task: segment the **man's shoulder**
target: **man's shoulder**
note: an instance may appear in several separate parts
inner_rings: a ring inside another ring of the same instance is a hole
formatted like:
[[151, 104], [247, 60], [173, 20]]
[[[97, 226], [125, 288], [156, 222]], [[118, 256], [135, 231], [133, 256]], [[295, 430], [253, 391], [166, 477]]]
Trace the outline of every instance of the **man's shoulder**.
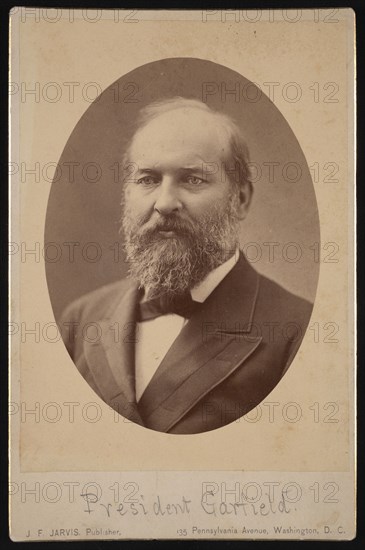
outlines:
[[284, 318], [293, 320], [298, 319], [309, 320], [313, 307], [313, 303], [304, 298], [297, 295], [291, 292], [276, 282], [267, 277], [260, 275], [260, 291], [258, 297], [258, 301], [257, 305], [260, 310], [266, 314], [270, 312], [270, 316], [275, 317], [282, 320]]
[[[242, 252], [235, 271], [239, 281], [238, 289], [242, 284], [245, 291], [255, 293], [254, 305], [255, 309], [255, 315], [261, 320], [270, 319], [281, 322], [291, 319], [296, 320], [300, 320], [304, 322], [309, 320], [313, 307], [313, 303], [306, 299], [290, 291], [274, 280], [258, 272], [247, 259]], [[244, 279], [251, 281], [249, 285], [244, 287]]]
[[133, 284], [130, 279], [122, 279], [115, 282], [107, 284], [85, 294], [71, 302], [64, 310], [62, 316], [62, 320], [68, 319], [72, 320], [84, 318], [94, 319], [94, 320], [102, 318], [123, 296], [132, 285]]

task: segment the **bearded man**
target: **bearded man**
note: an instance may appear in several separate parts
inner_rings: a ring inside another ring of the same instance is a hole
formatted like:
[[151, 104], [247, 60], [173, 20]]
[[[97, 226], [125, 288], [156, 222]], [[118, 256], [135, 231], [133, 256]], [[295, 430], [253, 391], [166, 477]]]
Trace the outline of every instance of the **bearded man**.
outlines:
[[[249, 209], [252, 193], [247, 146], [239, 129], [232, 119], [197, 100], [178, 97], [154, 103], [142, 109], [136, 130], [125, 154], [126, 177], [124, 187], [122, 225], [125, 237], [125, 249], [130, 268], [129, 277], [83, 296], [67, 308], [59, 324], [67, 348], [81, 374], [103, 400], [127, 419], [148, 428], [166, 433], [185, 434], [198, 433], [218, 428], [238, 419], [259, 404], [278, 383], [296, 354], [309, 321], [312, 305], [256, 272], [239, 249], [239, 228]], [[84, 338], [84, 328], [97, 323], [101, 336], [96, 342]]]

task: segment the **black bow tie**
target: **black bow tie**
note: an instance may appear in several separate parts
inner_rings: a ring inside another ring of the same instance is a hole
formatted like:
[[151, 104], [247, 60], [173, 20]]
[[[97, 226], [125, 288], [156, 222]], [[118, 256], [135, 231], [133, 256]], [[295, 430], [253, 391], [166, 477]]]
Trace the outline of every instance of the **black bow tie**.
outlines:
[[151, 299], [144, 302], [140, 302], [139, 307], [139, 311], [137, 317], [137, 321], [139, 322], [153, 319], [163, 315], [173, 313], [189, 319], [200, 303], [194, 301], [191, 296], [190, 291], [181, 295], [173, 296], [162, 295], [156, 298]]

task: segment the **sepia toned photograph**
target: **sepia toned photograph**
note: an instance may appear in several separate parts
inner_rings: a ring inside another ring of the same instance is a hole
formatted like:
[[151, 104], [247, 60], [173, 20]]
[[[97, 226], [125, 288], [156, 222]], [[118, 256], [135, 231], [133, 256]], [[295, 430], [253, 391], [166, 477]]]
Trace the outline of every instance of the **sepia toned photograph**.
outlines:
[[174, 539], [245, 540], [351, 540], [356, 534], [355, 485], [355, 176], [354, 13], [351, 9], [173, 10], [123, 10], [13, 7], [10, 14], [10, 159], [11, 218], [9, 243], [11, 289], [9, 414], [10, 418], [10, 535], [13, 541]]
[[[93, 274], [95, 281], [119, 278], [79, 297], [66, 306], [58, 321], [63, 340], [80, 373], [97, 394], [116, 411], [144, 427], [169, 433], [197, 433], [221, 427], [252, 410], [276, 385], [287, 370], [300, 345], [310, 319], [319, 267], [308, 259], [309, 243], [319, 241], [318, 214], [308, 166], [287, 122], [255, 85], [224, 67], [196, 59], [166, 59], [137, 70], [113, 84], [85, 114], [73, 132], [62, 155], [51, 190], [46, 221], [45, 244], [49, 258], [60, 252], [62, 243], [69, 242], [69, 250], [76, 256], [72, 263], [50, 261], [46, 266], [51, 299], [56, 315], [66, 297], [86, 287]], [[113, 91], [130, 87], [135, 86], [134, 103], [115, 106]], [[230, 96], [240, 97], [240, 89], [251, 94], [243, 115], [238, 104], [225, 107]], [[276, 168], [275, 181], [252, 181], [263, 169]], [[255, 265], [264, 252], [270, 256], [262, 275]], [[280, 256], [281, 264], [271, 275], [270, 257]], [[108, 248], [110, 253], [96, 273], [93, 266]], [[264, 202], [257, 205], [250, 232], [251, 202]], [[87, 167], [83, 174], [96, 181], [80, 180], [79, 166]], [[74, 184], [70, 184], [68, 169], [74, 167]], [[231, 115], [233, 110], [241, 115], [240, 126]], [[250, 161], [250, 140], [256, 161]], [[149, 102], [156, 94], [156, 87], [162, 98]], [[240, 247], [240, 236], [250, 260]], [[99, 243], [105, 233], [111, 240]], [[211, 84], [222, 81], [222, 90]], [[99, 159], [88, 166], [87, 158]], [[84, 255], [91, 263], [89, 273]], [[278, 249], [283, 235], [286, 243]], [[263, 164], [262, 158], [274, 159]]]

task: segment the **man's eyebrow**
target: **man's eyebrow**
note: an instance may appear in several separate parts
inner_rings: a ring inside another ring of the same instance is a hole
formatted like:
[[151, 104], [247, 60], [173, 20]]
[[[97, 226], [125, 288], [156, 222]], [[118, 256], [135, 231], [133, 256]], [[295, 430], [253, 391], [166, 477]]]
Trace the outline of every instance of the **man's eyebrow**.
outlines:
[[145, 168], [141, 167], [143, 168], [138, 167], [137, 170], [137, 172], [152, 173], [158, 173], [158, 171], [157, 169], [149, 168]]
[[202, 164], [200, 165], [185, 167], [180, 168], [179, 170], [183, 172], [200, 172], [203, 170], [203, 166]]

